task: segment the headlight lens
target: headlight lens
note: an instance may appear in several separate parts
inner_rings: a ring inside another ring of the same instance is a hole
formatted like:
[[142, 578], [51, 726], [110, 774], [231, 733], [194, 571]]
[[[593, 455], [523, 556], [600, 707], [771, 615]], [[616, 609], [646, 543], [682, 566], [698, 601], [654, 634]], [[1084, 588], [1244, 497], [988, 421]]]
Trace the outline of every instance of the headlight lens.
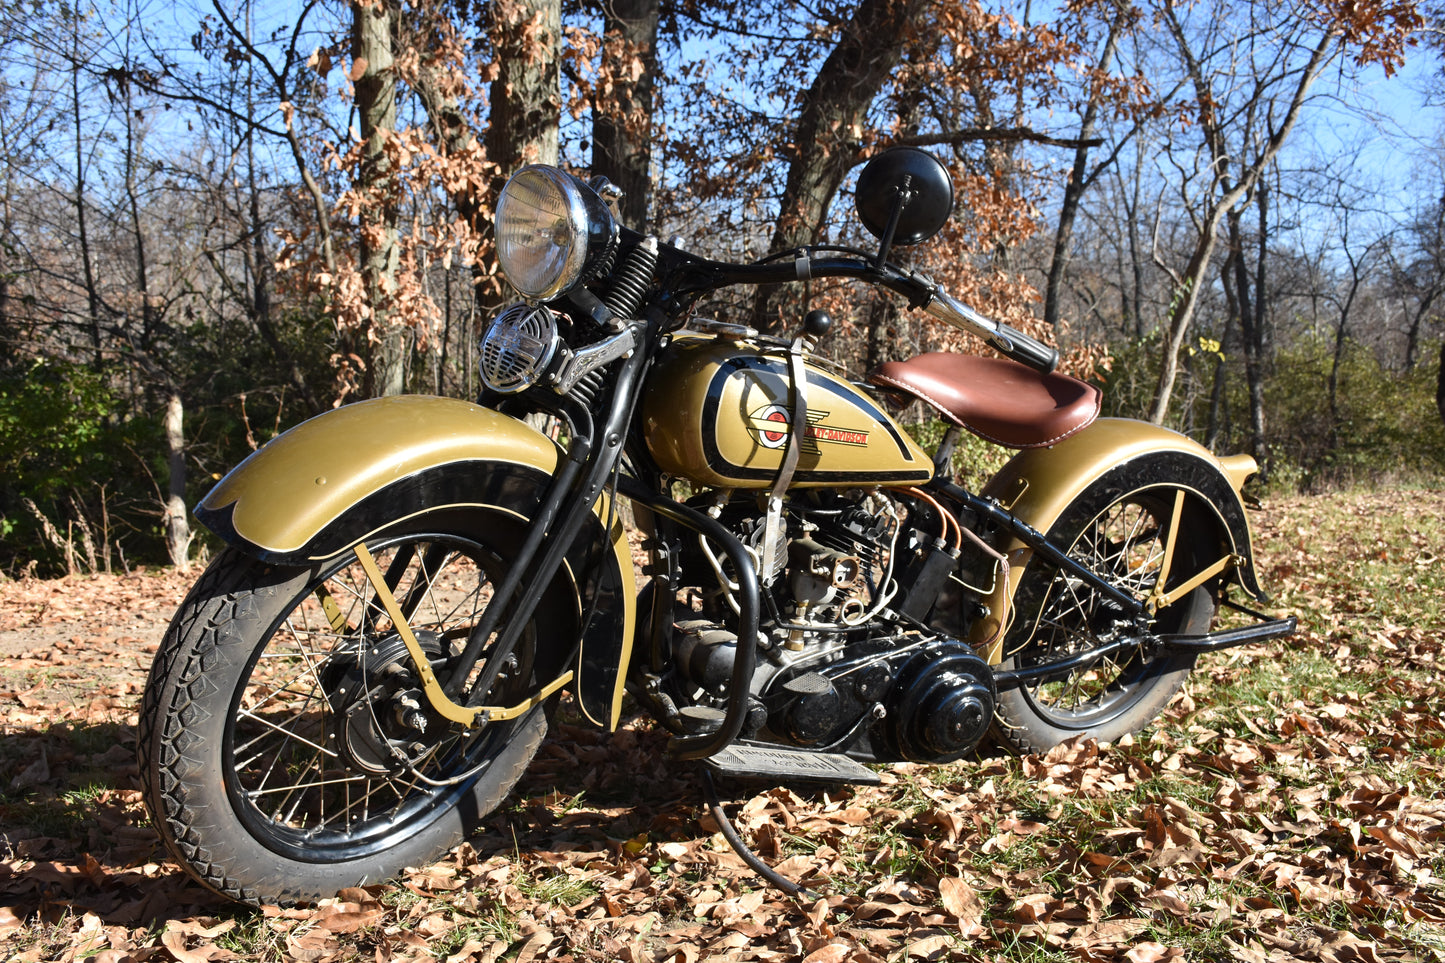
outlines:
[[508, 280], [525, 298], [546, 301], [585, 281], [615, 243], [617, 228], [610, 212], [595, 192], [577, 179], [554, 167], [531, 165], [517, 172], [505, 185], [498, 202], [495, 225], [498, 263]]

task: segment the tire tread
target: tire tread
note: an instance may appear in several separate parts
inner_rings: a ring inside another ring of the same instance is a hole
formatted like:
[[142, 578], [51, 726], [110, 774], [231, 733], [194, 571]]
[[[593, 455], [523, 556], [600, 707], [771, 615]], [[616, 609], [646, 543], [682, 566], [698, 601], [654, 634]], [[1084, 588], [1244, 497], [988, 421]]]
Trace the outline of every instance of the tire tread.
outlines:
[[[278, 885], [257, 886], [250, 878], [275, 877], [276, 867], [252, 866], [228, 853], [219, 857], [212, 847], [231, 848], [225, 839], [216, 839], [213, 824], [202, 833], [198, 819], [215, 820], [215, 814], [206, 815], [207, 799], [195, 800], [194, 775], [202, 763], [193, 753], [202, 743], [192, 730], [198, 714], [215, 711], [208, 704], [219, 692], [212, 677], [218, 666], [248, 655], [257, 640], [241, 628], [262, 618], [261, 598], [276, 597], [276, 585], [310, 573], [303, 569], [282, 569], [228, 549], [210, 564], [180, 606], [157, 651], [142, 699], [138, 723], [138, 760], [146, 809], [165, 847], [172, 857], [207, 889], [227, 898], [257, 906], [267, 903], [292, 904], [326, 895], [323, 879], [331, 864], [318, 864], [310, 884], [288, 878]], [[487, 813], [503, 801], [534, 756], [546, 732], [545, 719], [539, 710], [530, 722], [518, 726], [503, 765], [481, 776], [472, 790], [478, 813]], [[453, 829], [429, 828], [445, 835], [433, 856], [459, 843], [466, 832], [459, 819]], [[352, 884], [338, 877], [337, 889]], [[213, 794], [207, 787], [198, 790], [202, 796]], [[236, 646], [246, 651], [228, 655]]]

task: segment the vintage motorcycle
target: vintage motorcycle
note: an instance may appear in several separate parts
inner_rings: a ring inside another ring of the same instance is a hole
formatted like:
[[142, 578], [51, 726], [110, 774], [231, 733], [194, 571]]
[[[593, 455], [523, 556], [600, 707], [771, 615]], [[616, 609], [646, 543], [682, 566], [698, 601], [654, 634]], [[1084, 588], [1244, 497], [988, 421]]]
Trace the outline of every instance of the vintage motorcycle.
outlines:
[[[540, 165], [518, 171], [499, 198], [495, 227], [499, 266], [524, 300], [498, 313], [480, 339], [481, 403], [413, 395], [357, 403], [323, 414], [277, 437], [230, 472], [201, 502], [195, 515], [227, 543], [182, 603], [158, 652], [141, 705], [139, 751], [144, 793], [156, 828], [176, 859], [212, 890], [251, 903], [313, 900], [432, 861], [501, 802], [529, 764], [565, 691], [575, 715], [603, 729], [617, 727], [626, 694], [669, 731], [671, 753], [725, 774], [777, 780], [877, 781], [867, 763], [956, 761], [991, 737], [1014, 752], [1039, 752], [1078, 734], [1113, 741], [1150, 723], [1180, 686], [1200, 653], [1287, 635], [1294, 619], [1272, 620], [1228, 598], [1231, 587], [1261, 599], [1241, 488], [1256, 466], [1247, 455], [1220, 459], [1185, 436], [1141, 422], [1100, 418], [1098, 389], [1055, 372], [1056, 351], [962, 305], [927, 277], [889, 262], [891, 248], [932, 238], [953, 212], [948, 172], [926, 151], [898, 147], [873, 157], [857, 179], [857, 213], [879, 248], [808, 247], [746, 265], [715, 261], [618, 227], [613, 187]], [[847, 277], [892, 291], [929, 315], [980, 337], [1009, 360], [937, 352], [885, 364], [860, 385], [813, 352], [831, 320], [815, 310], [790, 340], [695, 316], [698, 302], [721, 287], [803, 281]], [[1019, 452], [978, 494], [953, 483], [948, 467], [962, 429]], [[931, 457], [889, 415], [890, 407], [919, 400], [949, 427]], [[1244, 628], [1210, 631], [1220, 603], [1250, 614]], [[635, 573], [624, 502], [648, 561]], [[530, 426], [529, 414], [557, 426], [556, 439]]]

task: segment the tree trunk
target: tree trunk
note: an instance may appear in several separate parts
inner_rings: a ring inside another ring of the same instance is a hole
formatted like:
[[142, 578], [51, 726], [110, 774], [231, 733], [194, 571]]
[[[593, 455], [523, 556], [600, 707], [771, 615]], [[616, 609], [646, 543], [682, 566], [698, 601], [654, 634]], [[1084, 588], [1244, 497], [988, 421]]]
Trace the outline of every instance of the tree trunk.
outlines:
[[[859, 159], [857, 142], [867, 117], [867, 111], [901, 57], [908, 29], [930, 7], [926, 0], [861, 0], [832, 52], [828, 56], [803, 99], [793, 139], [795, 150], [790, 162], [770, 250], [775, 253], [814, 242], [819, 236], [831, 203], [842, 180]], [[754, 326], [768, 333], [778, 329], [788, 292], [781, 286], [760, 287], [753, 305]]]
[[1210, 263], [1218, 232], [1218, 223], [1226, 208], [1221, 205], [1215, 207], [1204, 222], [1187, 266], [1176, 287], [1168, 318], [1160, 373], [1148, 415], [1148, 420], [1157, 425], [1163, 424], [1168, 412], [1178, 371], [1179, 352], [1190, 328], [1198, 300], [1200, 287]]
[[487, 156], [499, 169], [493, 197], [516, 169], [531, 163], [556, 164], [558, 156], [561, 103], [560, 62], [560, 0], [517, 0], [513, 3], [492, 5], [497, 22], [493, 46], [499, 73], [490, 88], [490, 117], [485, 142]]
[[[486, 157], [496, 170], [481, 212], [488, 217], [508, 177], [525, 164], [557, 164], [561, 102], [560, 57], [560, 0], [516, 0], [490, 6], [495, 20], [492, 44], [499, 73], [491, 85], [489, 124], [484, 140]], [[496, 292], [478, 288], [477, 297], [479, 313], [487, 317], [513, 296], [508, 289]], [[473, 273], [478, 282], [495, 276], [495, 254], [489, 246]]]
[[1442, 421], [1445, 422], [1445, 341], [1442, 340], [1437, 378], [1437, 385], [1436, 402]]
[[1240, 288], [1236, 282], [1237, 274], [1236, 268], [1241, 252], [1237, 240], [1237, 217], [1232, 215], [1230, 220], [1231, 234], [1231, 250], [1221, 271], [1221, 284], [1226, 304], [1225, 327], [1220, 340], [1220, 356], [1216, 359], [1208, 420], [1204, 445], [1211, 450], [1215, 450], [1223, 430], [1224, 396], [1227, 374], [1224, 356], [1224, 348], [1242, 313]]
[[[1044, 304], [1044, 323], [1057, 329], [1059, 322], [1059, 291], [1071, 256], [1072, 234], [1080, 202], [1086, 190], [1098, 172], [1087, 175], [1089, 147], [1086, 142], [1093, 136], [1102, 94], [1102, 86], [1096, 83], [1091, 85], [1088, 101], [1081, 119], [1079, 136], [1080, 144], [1076, 149], [1070, 174], [1066, 183], [1046, 285]], [[1121, 2], [1116, 9], [1097, 68], [1103, 74], [1110, 69], [1121, 33], [1130, 15], [1130, 5]]]
[[[1404, 369], [1407, 373], [1413, 370], [1419, 359], [1419, 338], [1422, 318], [1428, 306], [1422, 305], [1422, 310], [1412, 313], [1410, 326], [1407, 331], [1406, 340], [1406, 348], [1404, 362]], [[0, 317], [0, 325], [3, 325], [3, 317]]]
[[1411, 323], [1407, 335], [1405, 362], [1405, 371], [1412, 371], [1419, 362], [1422, 322], [1429, 313], [1434, 302], [1445, 287], [1445, 279], [1437, 277], [1431, 281], [1429, 289], [1422, 292], [1416, 308], [1412, 313]]
[[[508, 3], [485, 5], [485, 17], [498, 74], [489, 87], [490, 111], [479, 154], [469, 115], [439, 75], [422, 62], [415, 78], [416, 90], [434, 130], [440, 150], [449, 158], [475, 154], [471, 161], [490, 173], [486, 178], [460, 178], [448, 191], [458, 214], [483, 236], [490, 234], [490, 221], [497, 197], [509, 176], [522, 166], [532, 163], [556, 164], [558, 158], [561, 99], [560, 60], [560, 0], [517, 0]], [[494, 250], [484, 245], [482, 256], [473, 264], [472, 277], [475, 288], [475, 316], [486, 317], [513, 297], [508, 291], [498, 290]]]
[[1428, 218], [1417, 221], [1413, 231], [1417, 238], [1423, 258], [1428, 267], [1426, 284], [1418, 290], [1416, 308], [1413, 313], [1406, 344], [1405, 371], [1412, 371], [1420, 360], [1422, 323], [1430, 313], [1432, 305], [1445, 291], [1445, 274], [1442, 269], [1445, 258], [1445, 199], [1440, 199], [1433, 204]]
[[7, 165], [4, 172], [0, 174], [4, 181], [0, 188], [0, 370], [4, 370], [18, 358], [19, 333], [11, 330], [12, 325], [10, 287], [12, 279], [18, 277], [19, 265], [11, 263], [12, 250], [10, 241], [14, 220], [12, 207], [13, 191], [12, 179], [15, 172]]
[[1233, 317], [1226, 318], [1226, 325], [1220, 341], [1221, 351], [1214, 361], [1214, 369], [1206, 434], [1204, 444], [1206, 448], [1217, 450], [1220, 438], [1227, 435], [1230, 422], [1227, 408], [1224, 401], [1228, 370], [1223, 348], [1230, 338], [1233, 326]]
[[[612, 95], [608, 103], [594, 105], [592, 173], [604, 175], [625, 192], [620, 208], [623, 224], [646, 233], [651, 206], [651, 138], [653, 114], [653, 87], [657, 64], [657, 37], [660, 11], [659, 0], [617, 0], [605, 5], [604, 71], [612, 78]], [[640, 71], [633, 80], [634, 68]]]
[[895, 359], [898, 352], [898, 336], [897, 327], [901, 314], [898, 302], [879, 291], [870, 301], [867, 318], [866, 369], [870, 371], [887, 361]]
[[70, 83], [72, 119], [74, 125], [75, 205], [77, 224], [77, 239], [80, 250], [88, 310], [88, 324], [93, 354], [92, 365], [97, 371], [103, 366], [101, 324], [101, 302], [96, 281], [87, 223], [86, 172], [85, 152], [87, 140], [83, 133], [79, 79], [83, 64], [79, 43], [80, 35], [80, 11], [72, 11], [72, 57]]
[[1250, 451], [1262, 466], [1267, 477], [1269, 467], [1266, 439], [1266, 416], [1264, 392], [1272, 340], [1270, 312], [1271, 305], [1267, 297], [1268, 229], [1269, 195], [1268, 185], [1262, 181], [1257, 194], [1259, 212], [1253, 313], [1254, 328], [1250, 341], [1253, 357], [1253, 369], [1248, 385], [1251, 430]]
[[168, 484], [164, 508], [166, 546], [173, 565], [183, 572], [189, 571], [189, 548], [192, 538], [185, 499], [186, 489], [186, 472], [184, 452], [183, 405], [179, 392], [171, 391], [168, 397], [164, 426], [167, 448]]
[[[1259, 263], [1252, 296], [1250, 274], [1245, 260], [1241, 227], [1242, 211], [1234, 208], [1227, 215], [1230, 255], [1225, 282], [1233, 292], [1238, 304], [1238, 313], [1245, 357], [1246, 382], [1249, 399], [1250, 434], [1250, 453], [1263, 464], [1265, 455], [1264, 371], [1263, 262]], [[1262, 186], [1255, 199], [1259, 207], [1259, 245], [1263, 248], [1267, 243], [1267, 192]]]
[[360, 268], [370, 309], [371, 332], [355, 332], [360, 343], [352, 349], [369, 345], [371, 350], [356, 350], [357, 354], [371, 359], [366, 374], [366, 393], [373, 397], [399, 394], [404, 390], [410, 339], [391, 321], [400, 253], [397, 228], [398, 209], [395, 166], [387, 153], [387, 140], [395, 134], [397, 112], [393, 40], [395, 11], [390, 0], [356, 0], [352, 5], [352, 58], [360, 76], [355, 82], [355, 95], [363, 147], [357, 185], [367, 201], [362, 208], [360, 230]]
[[[493, 168], [480, 145], [470, 114], [463, 106], [445, 71], [432, 66], [423, 58], [417, 67], [412, 80], [433, 132], [434, 141], [440, 154], [461, 168], [468, 169], [475, 175], [451, 178], [445, 185], [451, 203], [461, 220], [481, 237], [491, 232], [489, 220], [495, 203], [490, 194], [496, 188], [495, 179], [490, 174]], [[497, 283], [490, 272], [495, 262], [485, 248], [483, 258], [472, 261], [471, 270], [476, 300], [486, 300], [490, 289], [482, 288], [485, 282]], [[424, 38], [412, 37], [409, 42], [414, 46], [424, 43]], [[463, 337], [463, 342], [470, 348], [472, 337]], [[450, 286], [451, 276], [448, 270], [447, 277]], [[451, 318], [450, 306], [446, 315]]]
[[149, 285], [147, 250], [137, 194], [136, 175], [135, 111], [131, 99], [131, 85], [127, 84], [125, 88], [125, 133], [124, 188], [129, 209], [134, 245], [136, 292], [140, 299], [142, 322], [142, 335], [140, 341], [143, 350], [149, 351], [152, 347], [152, 341], [157, 333], [154, 329], [156, 320]]
[[1340, 448], [1339, 426], [1341, 421], [1338, 402], [1339, 376], [1345, 348], [1348, 341], [1347, 327], [1348, 317], [1348, 309], [1342, 309], [1336, 330], [1330, 368], [1327, 378], [1327, 407], [1329, 418], [1327, 449], [1332, 452]]

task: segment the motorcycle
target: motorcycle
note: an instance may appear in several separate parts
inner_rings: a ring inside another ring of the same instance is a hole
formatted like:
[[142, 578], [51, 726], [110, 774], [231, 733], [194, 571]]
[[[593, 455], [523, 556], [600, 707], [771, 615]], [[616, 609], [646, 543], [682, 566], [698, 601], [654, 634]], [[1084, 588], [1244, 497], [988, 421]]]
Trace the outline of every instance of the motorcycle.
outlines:
[[[1147, 726], [1178, 690], [1200, 653], [1289, 635], [1294, 619], [1269, 619], [1228, 594], [1262, 600], [1241, 487], [1257, 467], [1249, 456], [1218, 457], [1183, 435], [1142, 422], [1102, 418], [1097, 388], [1056, 372], [1057, 351], [960, 303], [928, 277], [888, 261], [892, 249], [932, 238], [952, 215], [953, 186], [945, 168], [926, 151], [895, 147], [870, 159], [857, 180], [856, 209], [877, 250], [813, 245], [750, 264], [722, 263], [619, 227], [613, 186], [546, 166], [526, 166], [506, 183], [494, 219], [499, 266], [522, 300], [497, 314], [480, 338], [480, 403], [416, 395], [357, 402], [306, 421], [257, 450], [209, 491], [195, 515], [226, 543], [181, 605], [156, 656], [140, 709], [139, 765], [151, 819], [175, 860], [215, 892], [254, 904], [311, 901], [430, 862], [502, 802], [528, 765], [564, 692], [586, 723], [615, 730], [627, 695], [669, 732], [669, 752], [728, 776], [876, 783], [868, 763], [957, 761], [991, 738], [1013, 752], [1039, 752], [1078, 735], [1113, 741]], [[859, 384], [814, 351], [832, 320], [814, 310], [791, 339], [696, 316], [700, 300], [723, 287], [803, 281], [850, 277], [899, 295], [934, 319], [978, 336], [1003, 358], [935, 352], [885, 364]], [[977, 494], [953, 482], [948, 466], [963, 430], [1018, 452]], [[919, 401], [948, 427], [931, 456], [902, 429], [889, 410]], [[1253, 617], [1241, 628], [1211, 628], [1222, 604]], [[639, 591], [624, 501], [647, 559]]]

